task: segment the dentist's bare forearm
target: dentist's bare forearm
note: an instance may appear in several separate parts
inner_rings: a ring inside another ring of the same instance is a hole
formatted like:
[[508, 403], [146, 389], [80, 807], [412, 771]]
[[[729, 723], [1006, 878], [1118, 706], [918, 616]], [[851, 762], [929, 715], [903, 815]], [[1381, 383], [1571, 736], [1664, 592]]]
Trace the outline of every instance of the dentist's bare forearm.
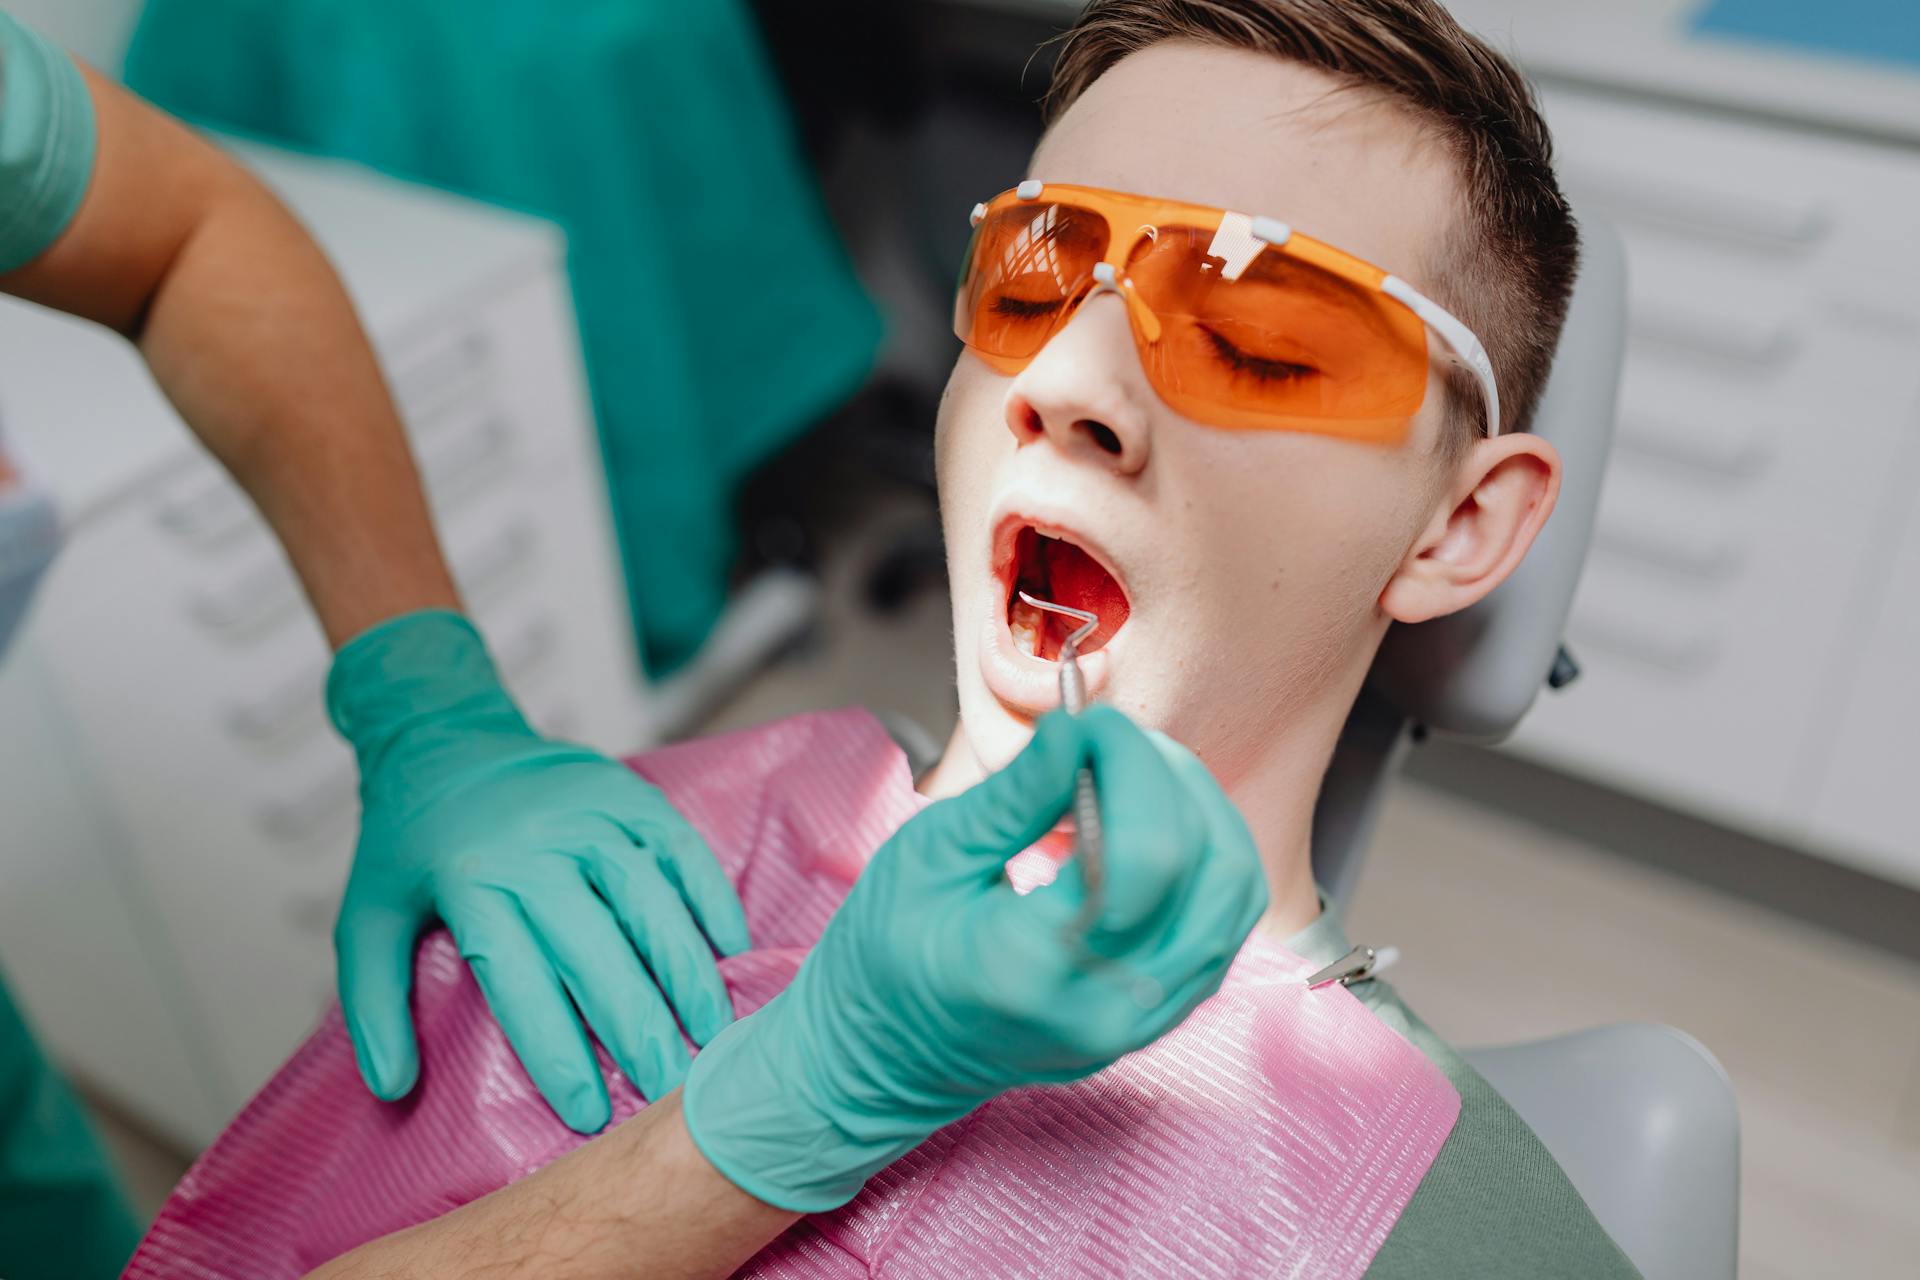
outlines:
[[706, 1160], [687, 1134], [677, 1089], [641, 1113], [538, 1172], [437, 1219], [372, 1242], [312, 1272], [307, 1280], [421, 1280], [456, 1275], [481, 1280], [631, 1280], [640, 1277], [681, 1280], [727, 1277], [799, 1216], [763, 1203], [733, 1185]]
[[1, 289], [109, 326], [136, 341], [161, 388], [212, 453], [240, 482], [278, 535], [333, 645], [388, 617], [418, 608], [459, 607], [390, 395], [353, 307], [324, 255], [286, 209], [235, 161], [191, 131], [88, 69], [98, 125], [96, 168], [82, 207], [63, 235], [36, 261], [0, 280]]

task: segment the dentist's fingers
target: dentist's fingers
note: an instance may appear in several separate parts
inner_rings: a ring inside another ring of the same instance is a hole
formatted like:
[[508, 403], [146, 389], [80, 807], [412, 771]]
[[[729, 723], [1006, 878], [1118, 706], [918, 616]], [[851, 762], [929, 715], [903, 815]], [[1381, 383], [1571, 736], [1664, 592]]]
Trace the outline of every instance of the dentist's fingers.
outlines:
[[999, 880], [1005, 860], [1038, 841], [1058, 822], [1071, 804], [1075, 773], [1085, 758], [1086, 729], [1081, 718], [1054, 711], [1040, 718], [1030, 741], [1011, 762], [962, 794], [935, 803], [908, 823], [918, 863], [914, 871], [929, 878], [958, 877], [985, 885]]
[[651, 854], [671, 883], [674, 894], [683, 899], [714, 949], [729, 957], [749, 949], [752, 945], [745, 913], [736, 892], [699, 830], [673, 809], [664, 796], [636, 777], [638, 792], [612, 815], [631, 840]]
[[410, 1013], [414, 949], [420, 921], [411, 913], [373, 906], [343, 911], [335, 928], [338, 986], [344, 1016], [361, 1076], [375, 1095], [389, 1102], [407, 1095], [418, 1076], [418, 1059]]
[[1195, 870], [1194, 906], [1204, 914], [1201, 932], [1207, 936], [1230, 936], [1235, 952], [1269, 905], [1269, 887], [1255, 840], [1243, 816], [1205, 765], [1190, 750], [1159, 731], [1149, 731], [1153, 741], [1207, 823], [1207, 853]]
[[1145, 1043], [1170, 1028], [1216, 988], [1267, 904], [1266, 882], [1252, 837], [1237, 809], [1199, 759], [1163, 735], [1148, 730], [1145, 736], [1160, 756], [1179, 794], [1173, 799], [1155, 801], [1191, 815], [1199, 834], [1181, 834], [1179, 847], [1189, 850], [1173, 875], [1162, 883], [1151, 922], [1132, 933], [1125, 947], [1101, 946], [1095, 949], [1072, 933], [1084, 894], [1084, 875], [1077, 858], [1064, 864], [1054, 882], [1028, 898], [1044, 909], [1049, 927], [1038, 931], [1043, 938], [1057, 940], [1044, 957], [1027, 962], [1033, 975], [1050, 974], [1080, 990], [1071, 1000], [1114, 1004], [1124, 1020], [1129, 1047]]
[[1103, 851], [1101, 899], [1094, 929], [1104, 940], [1100, 950], [1126, 946], [1157, 931], [1155, 926], [1203, 857], [1208, 826], [1162, 755], [1146, 733], [1115, 709], [1095, 706], [1078, 718], [1085, 726], [1100, 801]]
[[1177, 1027], [1198, 1005], [1218, 991], [1230, 967], [1231, 956], [1210, 959], [1205, 963], [1187, 970], [1172, 985], [1158, 987], [1159, 1000], [1141, 1006], [1135, 1043], [1140, 1046], [1148, 1044]]
[[521, 898], [521, 905], [577, 1009], [635, 1086], [651, 1101], [681, 1083], [690, 1059], [669, 1008], [606, 903], [580, 878], [567, 878]]
[[575, 1017], [567, 993], [546, 954], [534, 938], [517, 901], [505, 892], [483, 888], [465, 890], [442, 901], [442, 913], [463, 955], [471, 967], [493, 1013], [536, 1087], [567, 1125], [580, 1133], [596, 1133], [611, 1117], [610, 1101], [583, 1029]]
[[[697, 1044], [705, 1045], [733, 1020], [732, 999], [721, 977], [709, 942], [690, 917], [685, 903], [647, 851], [631, 846], [598, 849], [586, 864], [592, 883], [618, 918], [629, 940], [622, 949], [643, 956], [656, 982]], [[684, 1050], [675, 1036], [675, 1048]]]

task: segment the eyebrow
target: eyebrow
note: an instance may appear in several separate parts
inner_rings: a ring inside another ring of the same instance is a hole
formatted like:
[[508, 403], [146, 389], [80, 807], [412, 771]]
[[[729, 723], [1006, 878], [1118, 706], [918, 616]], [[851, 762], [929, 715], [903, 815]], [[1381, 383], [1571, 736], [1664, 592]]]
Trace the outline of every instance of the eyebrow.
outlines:
[[1330, 301], [1351, 301], [1356, 295], [1365, 297], [1371, 292], [1354, 283], [1336, 276], [1322, 268], [1289, 255], [1283, 249], [1267, 246], [1266, 251], [1256, 256], [1240, 279], [1249, 283], [1269, 283], [1301, 288]]

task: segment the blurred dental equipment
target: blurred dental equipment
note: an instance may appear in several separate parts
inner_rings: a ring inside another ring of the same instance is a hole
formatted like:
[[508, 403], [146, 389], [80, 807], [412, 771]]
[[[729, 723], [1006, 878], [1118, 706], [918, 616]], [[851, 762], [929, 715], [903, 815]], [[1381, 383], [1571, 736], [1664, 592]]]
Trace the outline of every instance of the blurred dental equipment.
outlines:
[[[1090, 766], [1083, 765], [1077, 773], [1074, 806], [1075, 834], [1075, 859], [1079, 862], [1086, 891], [1086, 899], [1073, 929], [1082, 934], [1099, 912], [1102, 883], [1102, 834], [1097, 785]], [[1081, 623], [1065, 639], [1058, 654], [1061, 705], [1068, 715], [1081, 715], [1086, 705], [1085, 681], [1078, 662], [1079, 647], [1099, 627], [1099, 617], [1091, 612], [1036, 598], [1024, 590], [1017, 592], [1021, 600], [1035, 608], [1072, 618]]]

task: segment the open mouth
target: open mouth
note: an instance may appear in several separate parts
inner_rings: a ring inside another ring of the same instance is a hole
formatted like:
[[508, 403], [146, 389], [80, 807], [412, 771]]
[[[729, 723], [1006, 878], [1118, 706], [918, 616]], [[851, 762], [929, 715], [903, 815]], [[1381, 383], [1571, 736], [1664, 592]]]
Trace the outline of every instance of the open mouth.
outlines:
[[1035, 597], [1094, 614], [1099, 620], [1095, 631], [1078, 649], [1083, 655], [1102, 648], [1126, 622], [1131, 608], [1124, 590], [1111, 573], [1085, 549], [1066, 539], [1045, 535], [1029, 525], [1020, 529], [1015, 537], [1011, 572], [1008, 576], [1007, 621], [1015, 646], [1023, 653], [1046, 660], [1057, 660], [1065, 639], [1081, 625], [1074, 619], [1035, 608], [1018, 597], [1023, 591]]

